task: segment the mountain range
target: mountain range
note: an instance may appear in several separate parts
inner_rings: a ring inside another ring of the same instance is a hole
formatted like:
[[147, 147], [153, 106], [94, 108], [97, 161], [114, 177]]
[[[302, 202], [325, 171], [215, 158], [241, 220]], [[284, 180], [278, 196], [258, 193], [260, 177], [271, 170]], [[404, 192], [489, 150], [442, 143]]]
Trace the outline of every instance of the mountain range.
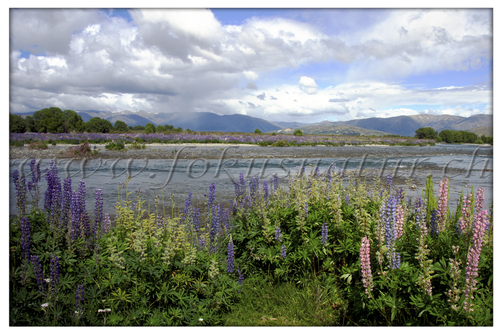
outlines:
[[[414, 136], [417, 129], [423, 127], [432, 127], [438, 132], [444, 129], [471, 131], [480, 135], [482, 134], [492, 136], [493, 130], [493, 115], [480, 114], [467, 117], [448, 115], [438, 115], [424, 114], [409, 116], [400, 116], [385, 118], [372, 118], [333, 122], [325, 121], [314, 123], [284, 122], [271, 122], [258, 118], [240, 114], [222, 115], [206, 112], [160, 113], [156, 114], [144, 111], [133, 112], [128, 110], [117, 113], [93, 110], [76, 111], [86, 123], [91, 117], [98, 117], [109, 120], [113, 124], [118, 120], [125, 122], [128, 126], [145, 125], [150, 122], [157, 126], [167, 124], [195, 131], [238, 132], [253, 132], [259, 128], [262, 132], [293, 133], [297, 128], [306, 134], [371, 135], [387, 135], [392, 134], [406, 136]], [[32, 114], [35, 112], [17, 113], [24, 117]]]
[[305, 124], [299, 126], [282, 129], [277, 131], [279, 133], [293, 133], [296, 129], [300, 129], [305, 133], [311, 134], [315, 133], [334, 134], [338, 131], [343, 131], [347, 126], [351, 126], [368, 130], [379, 131], [404, 136], [414, 136], [417, 129], [423, 127], [431, 127], [439, 132], [445, 129], [471, 131], [478, 134], [492, 135], [493, 131], [493, 115], [488, 115], [480, 114], [467, 117], [448, 115], [441, 115], [419, 114], [421, 115], [403, 116], [398, 116], [386, 118], [371, 118], [346, 121], [334, 122], [325, 121], [317, 123]]

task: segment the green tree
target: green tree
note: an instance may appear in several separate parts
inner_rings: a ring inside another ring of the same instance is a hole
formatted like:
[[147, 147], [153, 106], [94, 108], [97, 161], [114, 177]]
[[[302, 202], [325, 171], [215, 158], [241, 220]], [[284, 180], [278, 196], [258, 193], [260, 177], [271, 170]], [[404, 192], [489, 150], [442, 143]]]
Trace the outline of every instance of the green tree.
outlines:
[[67, 133], [74, 131], [78, 132], [82, 132], [84, 130], [85, 124], [82, 119], [80, 115], [78, 115], [75, 111], [71, 110], [66, 110], [62, 111], [62, 132]]
[[293, 135], [298, 136], [303, 136], [303, 132], [299, 129], [298, 129], [294, 131]]
[[126, 132], [128, 131], [128, 127], [126, 123], [120, 120], [117, 120], [114, 124], [114, 130], [122, 132]]
[[157, 134], [158, 133], [165, 132], [167, 130], [165, 126], [161, 125], [158, 125], [156, 129]]
[[26, 116], [24, 120], [25, 121], [26, 129], [27, 132], [34, 132], [38, 131], [36, 129], [35, 123], [33, 117], [34, 116]]
[[13, 114], [9, 114], [9, 129], [10, 133], [22, 133], [26, 132], [26, 126], [25, 121], [21, 116]]
[[261, 134], [262, 133], [261, 130], [257, 129], [255, 129], [254, 133], [257, 134]]
[[85, 123], [85, 131], [91, 133], [106, 133], [111, 132], [109, 131], [113, 129], [113, 127], [110, 121], [103, 119], [99, 117], [94, 117], [89, 120], [89, 121]]
[[128, 126], [129, 131], [130, 130], [134, 130], [134, 127], [130, 125], [131, 126]]
[[63, 112], [60, 108], [56, 107], [51, 107], [36, 111], [33, 116], [33, 119], [35, 124], [36, 132], [43, 133], [62, 133], [64, 129]]
[[438, 136], [438, 132], [436, 131], [431, 127], [424, 127], [416, 130], [415, 137], [415, 138], [422, 139], [436, 139]]
[[147, 123], [145, 127], [145, 133], [155, 133], [156, 130], [154, 125], [151, 123]]
[[139, 125], [137, 125], [132, 129], [137, 130], [145, 130], [145, 126]]

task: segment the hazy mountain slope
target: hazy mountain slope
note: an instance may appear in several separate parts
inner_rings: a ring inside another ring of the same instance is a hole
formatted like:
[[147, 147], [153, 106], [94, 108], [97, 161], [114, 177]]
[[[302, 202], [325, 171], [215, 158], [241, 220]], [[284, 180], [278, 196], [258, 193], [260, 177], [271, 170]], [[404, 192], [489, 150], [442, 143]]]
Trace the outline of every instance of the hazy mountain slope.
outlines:
[[312, 125], [312, 123], [308, 123], [292, 122], [271, 122], [271, 123], [280, 127], [284, 129], [287, 128], [294, 128], [308, 126]]
[[[337, 125], [333, 123], [329, 126], [325, 121], [323, 125], [301, 127], [300, 130], [305, 134], [315, 134], [338, 135], [362, 135], [369, 136], [374, 135], [381, 136], [388, 135], [391, 133], [387, 133], [379, 131], [365, 129], [355, 126], [343, 124]], [[291, 134], [298, 128], [287, 128], [276, 131], [279, 133]]]
[[493, 127], [483, 126], [481, 127], [477, 127], [466, 130], [467, 131], [472, 132], [478, 135], [479, 136], [485, 135], [486, 136], [493, 137]]
[[491, 115], [477, 114], [479, 115], [474, 115], [468, 118], [464, 118], [459, 122], [453, 125], [451, 125], [450, 129], [455, 130], [465, 130], [478, 127], [493, 127], [493, 116]]
[[149, 119], [138, 115], [132, 114], [112, 114], [113, 116], [106, 117], [106, 119], [110, 121], [113, 125], [118, 120], [120, 120], [124, 122], [129, 126], [133, 126], [140, 125], [144, 126], [148, 123], [154, 123], [152, 124], [157, 125]]
[[385, 132], [388, 133], [406, 136], [414, 136], [416, 129], [421, 127], [416, 121], [411, 118], [407, 116], [396, 116], [398, 117], [382, 118], [373, 118], [354, 120], [343, 122], [344, 124], [356, 126], [365, 129]]

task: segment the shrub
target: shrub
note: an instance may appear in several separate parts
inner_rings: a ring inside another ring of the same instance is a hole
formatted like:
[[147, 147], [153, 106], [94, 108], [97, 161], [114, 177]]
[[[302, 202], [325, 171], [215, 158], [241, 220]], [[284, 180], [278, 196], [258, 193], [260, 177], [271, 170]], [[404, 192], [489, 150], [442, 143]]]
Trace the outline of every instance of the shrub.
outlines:
[[298, 129], [294, 131], [293, 135], [296, 136], [303, 136], [303, 132], [299, 129]]
[[257, 129], [255, 129], [254, 133], [257, 134], [261, 134], [262, 133], [261, 130]]

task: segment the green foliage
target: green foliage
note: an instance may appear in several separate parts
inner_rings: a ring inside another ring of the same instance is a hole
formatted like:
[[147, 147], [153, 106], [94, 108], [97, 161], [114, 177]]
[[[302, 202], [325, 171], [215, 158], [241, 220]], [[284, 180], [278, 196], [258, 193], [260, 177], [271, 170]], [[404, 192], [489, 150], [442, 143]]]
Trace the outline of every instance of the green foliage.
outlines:
[[36, 128], [33, 116], [26, 116], [24, 120], [26, 127], [26, 131], [29, 132], [35, 132], [37, 131]]
[[257, 129], [255, 129], [254, 133], [257, 134], [261, 134], [262, 133], [260, 129], [259, 131], [258, 127]]
[[10, 133], [23, 133], [27, 131], [27, 127], [24, 120], [21, 116], [13, 114], [9, 114], [9, 129]]
[[438, 132], [436, 131], [431, 127], [424, 127], [416, 130], [415, 134], [415, 138], [422, 139], [436, 139], [438, 136]]
[[223, 324], [229, 326], [336, 326], [342, 324], [342, 318], [347, 306], [338, 288], [334, 278], [326, 275], [318, 278], [316, 277], [306, 280], [305, 284], [299, 285], [292, 282], [282, 283], [275, 283], [262, 276], [253, 277], [248, 280], [241, 291], [242, 299], [229, 313], [224, 316]]
[[85, 124], [81, 118], [82, 117], [75, 112], [76, 111], [70, 110], [64, 110], [62, 113], [62, 123], [63, 131], [64, 133], [77, 132], [83, 132], [85, 127]]
[[63, 132], [63, 113], [61, 109], [56, 107], [51, 107], [36, 111], [33, 116], [36, 132], [51, 133], [59, 133]]
[[82, 132], [86, 125], [78, 114], [72, 110], [65, 110], [63, 111], [59, 108], [55, 107], [51, 107], [36, 111], [33, 116], [33, 125], [29, 125], [30, 129], [40, 133], [59, 133]]
[[472, 133], [467, 131], [459, 130], [461, 131], [449, 130], [443, 130], [439, 133], [439, 138], [440, 136], [441, 140], [447, 143], [473, 143], [477, 141], [478, 140], [478, 136], [474, 133]]
[[277, 141], [277, 142], [273, 144], [273, 146], [280, 147], [288, 146], [286, 142], [284, 140], [281, 140]]
[[303, 132], [299, 129], [298, 129], [294, 131], [293, 135], [296, 136], [303, 136]]
[[89, 120], [89, 121], [85, 123], [85, 130], [86, 132], [95, 133], [106, 133], [110, 132], [113, 128], [113, 127], [110, 121], [103, 119], [99, 117], [94, 117]]
[[151, 123], [147, 123], [145, 127], [145, 133], [155, 133], [156, 131], [156, 130], [155, 126]]
[[120, 141], [113, 141], [106, 144], [105, 147], [106, 150], [121, 150], [125, 148], [125, 146], [124, 142], [119, 140]]
[[489, 136], [482, 135], [481, 138], [482, 142], [485, 143], [489, 144], [493, 144], [493, 137], [489, 137]]
[[165, 132], [167, 129], [166, 130], [165, 126], [161, 125], [158, 125], [156, 129], [156, 132], [159, 133]]
[[137, 125], [132, 129], [137, 130], [145, 130], [145, 127], [140, 125]]
[[114, 125], [114, 130], [122, 132], [127, 132], [129, 128], [128, 127], [126, 123], [120, 120], [117, 120]]

